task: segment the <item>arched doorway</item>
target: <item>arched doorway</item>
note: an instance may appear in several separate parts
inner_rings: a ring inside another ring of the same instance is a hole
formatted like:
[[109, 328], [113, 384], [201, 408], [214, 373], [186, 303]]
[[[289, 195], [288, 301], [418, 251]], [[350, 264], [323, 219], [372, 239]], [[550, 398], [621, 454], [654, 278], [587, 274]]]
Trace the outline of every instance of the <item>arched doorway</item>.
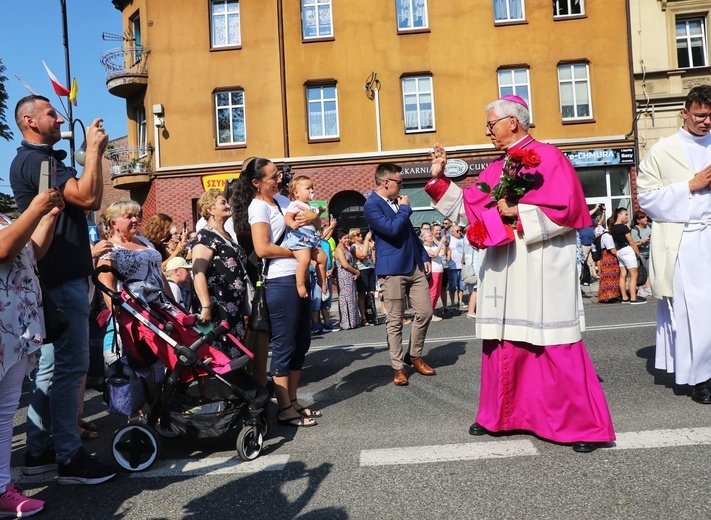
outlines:
[[337, 229], [347, 231], [352, 228], [357, 228], [367, 232], [368, 226], [364, 216], [364, 204], [367, 198], [361, 193], [354, 190], [345, 190], [337, 193], [331, 198], [328, 208], [331, 216], [336, 218], [338, 222]]

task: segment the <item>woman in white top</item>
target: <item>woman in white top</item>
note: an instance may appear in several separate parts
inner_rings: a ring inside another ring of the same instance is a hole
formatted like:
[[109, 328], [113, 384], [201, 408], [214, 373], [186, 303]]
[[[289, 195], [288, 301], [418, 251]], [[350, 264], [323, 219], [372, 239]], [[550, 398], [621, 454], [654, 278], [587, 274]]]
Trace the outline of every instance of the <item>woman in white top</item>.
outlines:
[[[245, 225], [242, 219], [247, 216], [255, 252], [268, 265], [265, 286], [272, 336], [272, 356], [270, 370], [273, 377], [275, 395], [279, 405], [278, 420], [279, 424], [296, 427], [309, 427], [317, 424], [314, 418], [321, 416], [321, 412], [304, 406], [299, 401], [297, 395], [299, 380], [306, 353], [310, 346], [310, 298], [299, 298], [296, 283], [296, 272], [297, 262], [290, 250], [281, 246], [286, 229], [283, 212], [290, 202], [279, 193], [282, 174], [270, 160], [261, 158], [245, 160], [232, 201], [235, 214], [235, 229], [238, 235]], [[296, 217], [296, 222], [301, 225], [314, 224], [319, 220], [313, 212], [304, 212]]]
[[[428, 281], [432, 308], [434, 311], [442, 289], [442, 281], [444, 270], [443, 266], [442, 253], [446, 248], [446, 241], [442, 240], [437, 244], [434, 243], [434, 236], [432, 232], [426, 230], [421, 232], [420, 238], [423, 242], [424, 247], [431, 260], [431, 275]], [[431, 321], [441, 321], [441, 317], [433, 315]]]

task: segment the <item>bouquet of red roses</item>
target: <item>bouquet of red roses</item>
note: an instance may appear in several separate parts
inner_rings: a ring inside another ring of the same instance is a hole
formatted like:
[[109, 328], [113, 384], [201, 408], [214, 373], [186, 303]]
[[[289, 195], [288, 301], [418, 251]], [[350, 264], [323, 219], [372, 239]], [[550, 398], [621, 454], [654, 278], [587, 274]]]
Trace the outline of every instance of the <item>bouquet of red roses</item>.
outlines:
[[[523, 172], [524, 169], [529, 170], [538, 166], [541, 162], [540, 156], [533, 150], [527, 150], [517, 149], [507, 153], [500, 178], [500, 182], [493, 189], [485, 182], [476, 183], [477, 188], [486, 193], [491, 193], [492, 201], [485, 206], [490, 209], [481, 215], [488, 223], [481, 220], [474, 221], [467, 231], [467, 237], [472, 245], [481, 250], [492, 245], [501, 245], [514, 239], [513, 230], [516, 226], [516, 220], [508, 219], [508, 226], [503, 224], [497, 210], [493, 208], [499, 200], [504, 199], [516, 202], [538, 182], [539, 176], [536, 172]], [[494, 211], [498, 214], [490, 214]]]
[[531, 189], [537, 180], [537, 175], [534, 173], [527, 173], [523, 172], [524, 168], [528, 170], [536, 167], [541, 164], [541, 159], [538, 153], [533, 150], [517, 149], [507, 153], [503, 167], [499, 183], [493, 189], [485, 182], [476, 183], [477, 188], [486, 193], [491, 193], [492, 201], [486, 207], [493, 207], [500, 199], [504, 199], [512, 201], [518, 201], [525, 193]]

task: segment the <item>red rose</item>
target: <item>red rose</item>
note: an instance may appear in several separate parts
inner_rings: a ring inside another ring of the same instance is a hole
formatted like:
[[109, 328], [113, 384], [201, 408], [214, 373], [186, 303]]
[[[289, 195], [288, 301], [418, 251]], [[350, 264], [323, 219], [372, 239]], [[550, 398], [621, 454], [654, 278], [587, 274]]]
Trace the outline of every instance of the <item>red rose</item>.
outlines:
[[520, 149], [516, 149], [509, 152], [508, 151], [508, 156], [510, 157], [512, 161], [519, 163], [521, 162], [525, 155], [524, 151]]
[[533, 150], [526, 150], [523, 154], [523, 156], [521, 160], [525, 168], [529, 169], [537, 167], [541, 163], [541, 159], [539, 155]]
[[486, 249], [486, 246], [484, 244], [484, 240], [488, 237], [484, 223], [481, 221], [476, 221], [471, 224], [467, 230], [466, 236], [471, 244], [478, 249]]

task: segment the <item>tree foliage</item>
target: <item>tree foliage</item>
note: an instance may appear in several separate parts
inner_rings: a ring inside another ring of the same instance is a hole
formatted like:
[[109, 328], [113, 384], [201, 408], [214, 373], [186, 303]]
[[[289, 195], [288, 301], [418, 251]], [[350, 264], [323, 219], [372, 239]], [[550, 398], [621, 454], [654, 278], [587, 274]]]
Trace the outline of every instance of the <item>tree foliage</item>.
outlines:
[[4, 85], [8, 78], [4, 74], [6, 68], [3, 64], [0, 57], [0, 136], [8, 141], [12, 139], [13, 135], [7, 123], [6, 116], [8, 95]]

